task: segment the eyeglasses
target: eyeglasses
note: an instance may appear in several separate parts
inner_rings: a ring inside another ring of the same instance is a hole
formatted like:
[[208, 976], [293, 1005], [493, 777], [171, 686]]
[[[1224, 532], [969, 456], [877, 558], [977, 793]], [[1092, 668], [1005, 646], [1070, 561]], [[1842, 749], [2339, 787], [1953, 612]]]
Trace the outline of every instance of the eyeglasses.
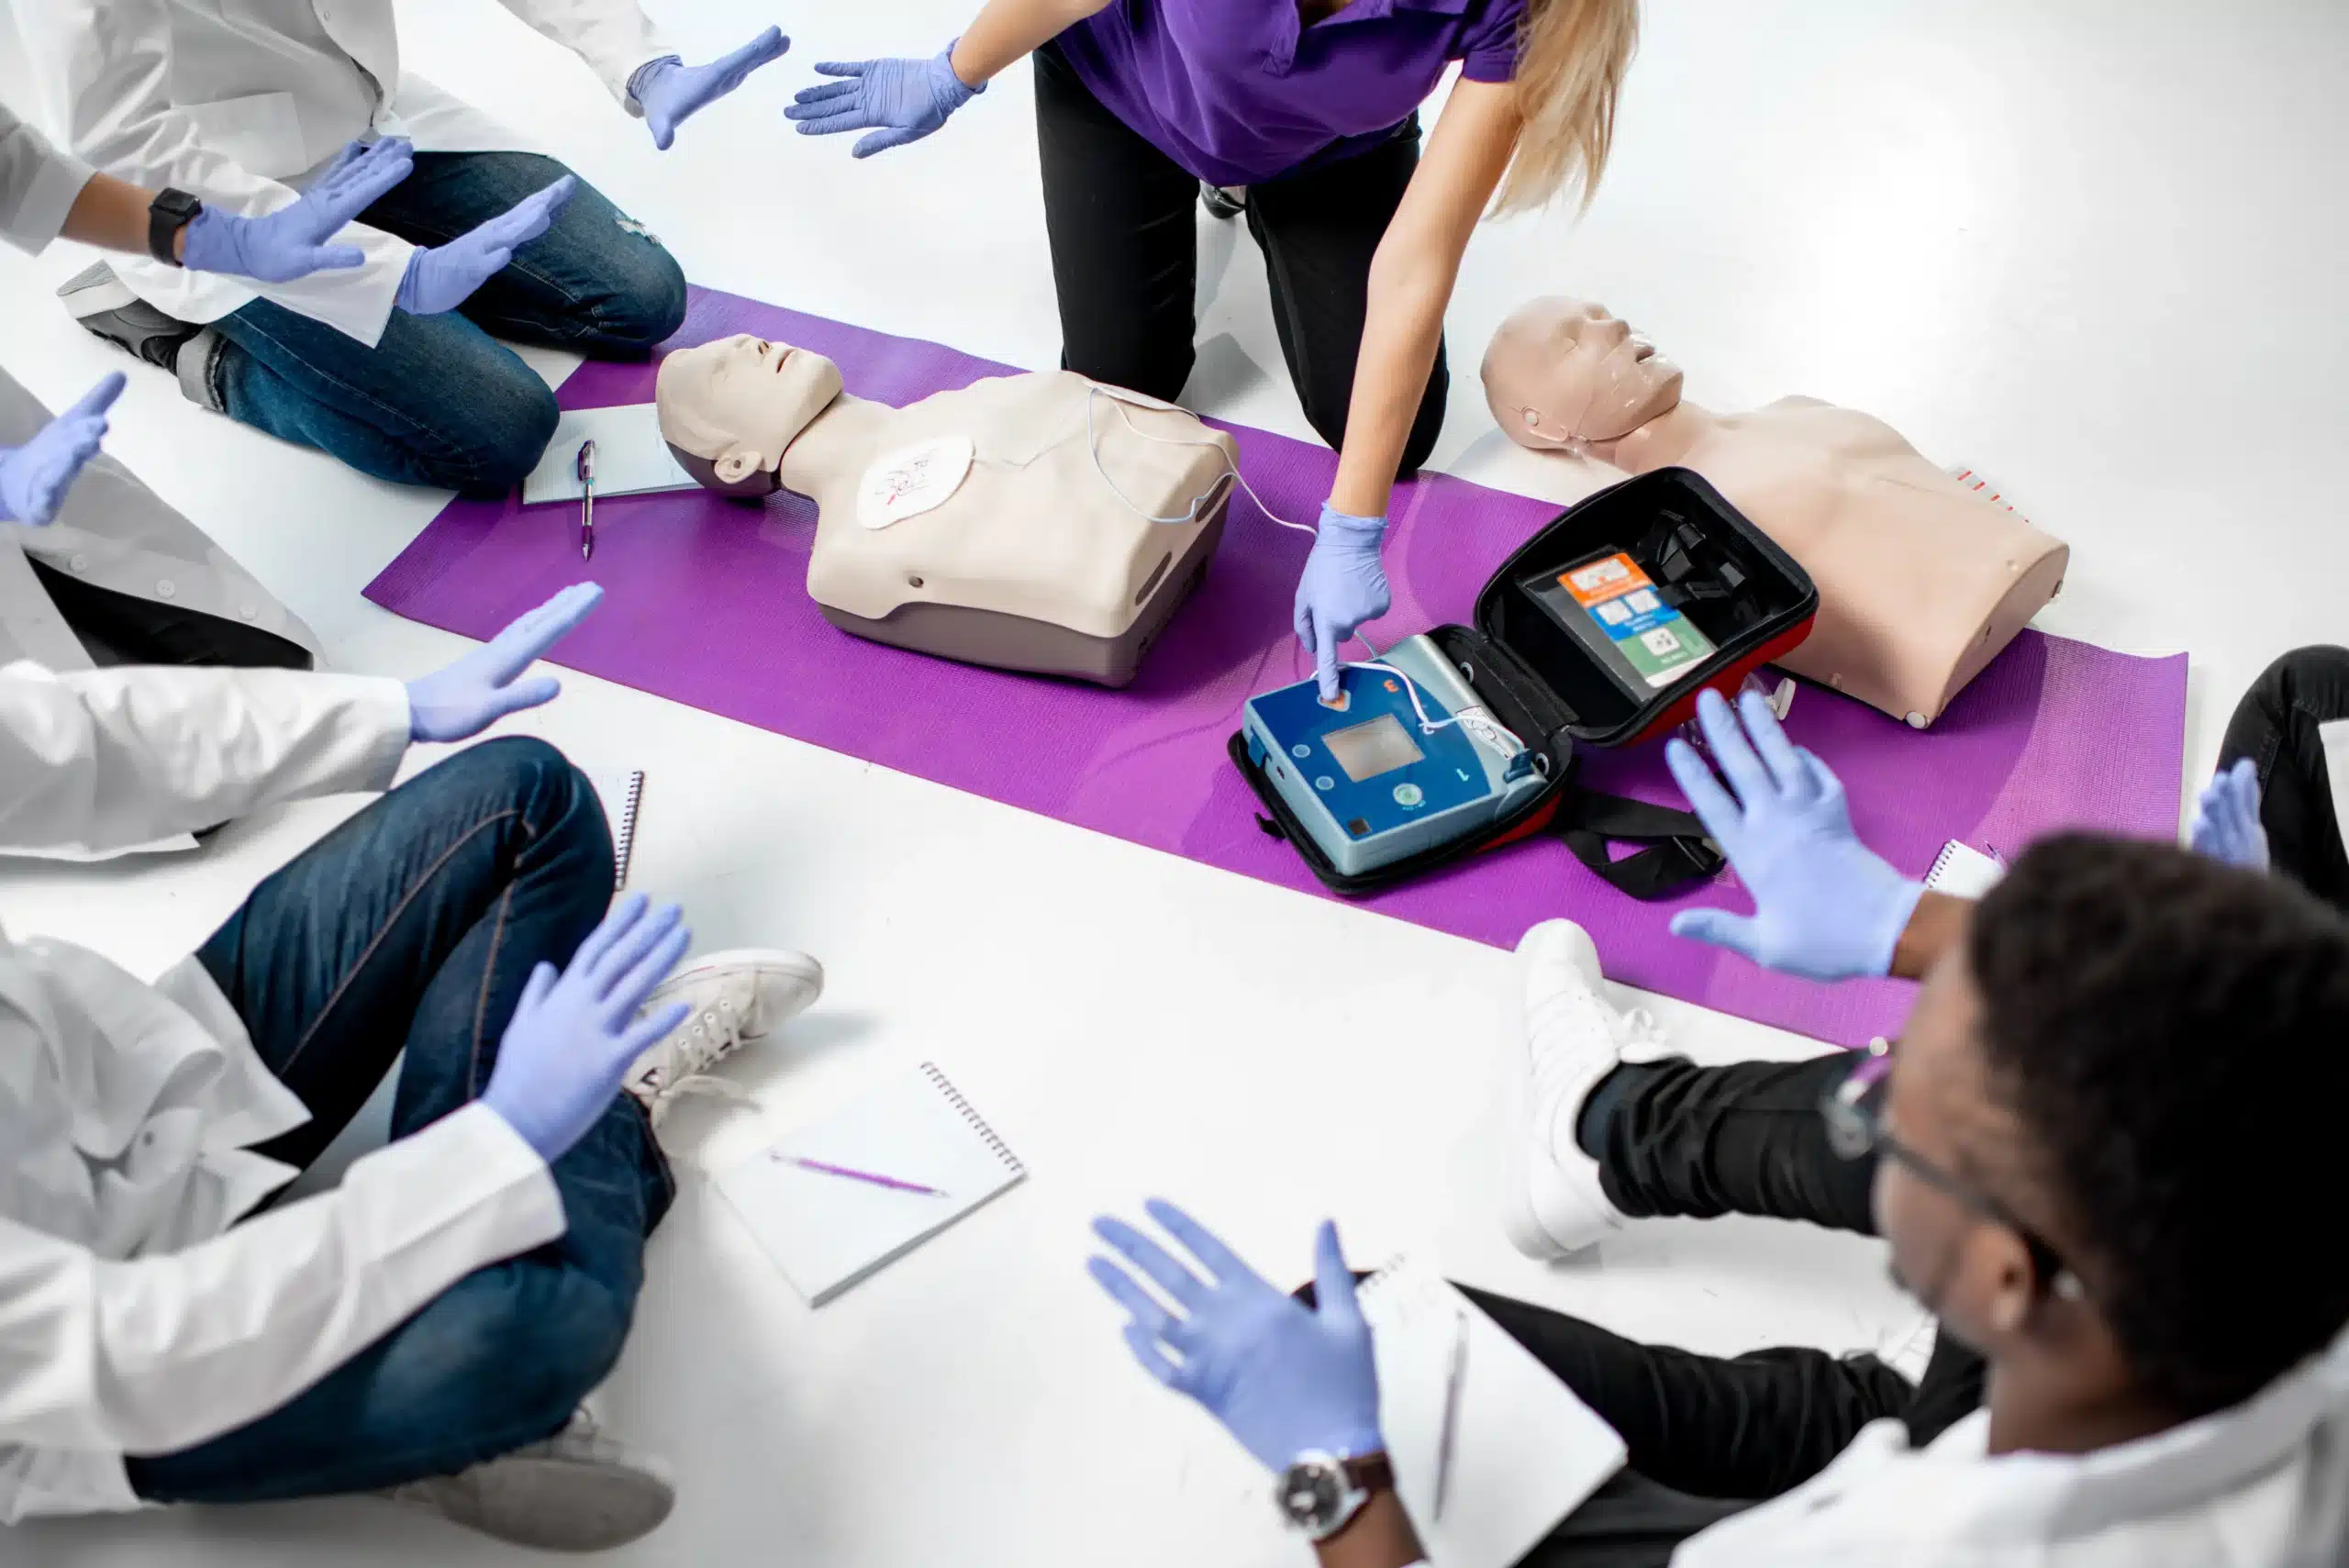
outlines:
[[2072, 1302], [2085, 1299], [2085, 1285], [2054, 1248], [2008, 1207], [1978, 1187], [1917, 1153], [1890, 1132], [1884, 1118], [1892, 1061], [1890, 1044], [1879, 1037], [1857, 1059], [1850, 1073], [1825, 1095], [1820, 1105], [1831, 1149], [1846, 1161], [1874, 1156], [1890, 1160], [1978, 1217], [2013, 1232], [2024, 1244], [2039, 1284], [2056, 1296]]

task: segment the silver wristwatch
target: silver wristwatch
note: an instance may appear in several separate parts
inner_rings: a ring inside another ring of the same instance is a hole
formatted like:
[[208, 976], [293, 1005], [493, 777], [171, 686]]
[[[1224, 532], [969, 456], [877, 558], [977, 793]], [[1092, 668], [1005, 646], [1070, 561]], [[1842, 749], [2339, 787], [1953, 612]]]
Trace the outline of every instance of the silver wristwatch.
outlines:
[[1380, 1491], [1391, 1489], [1394, 1484], [1392, 1465], [1385, 1452], [1342, 1458], [1319, 1450], [1302, 1453], [1281, 1475], [1275, 1499], [1286, 1521], [1316, 1543], [1329, 1540], [1342, 1530]]

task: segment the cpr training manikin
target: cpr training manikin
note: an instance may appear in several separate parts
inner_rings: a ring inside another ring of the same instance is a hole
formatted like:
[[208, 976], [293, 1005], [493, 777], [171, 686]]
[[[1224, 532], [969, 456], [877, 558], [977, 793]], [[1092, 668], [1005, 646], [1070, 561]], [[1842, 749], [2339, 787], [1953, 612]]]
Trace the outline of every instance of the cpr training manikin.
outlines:
[[2069, 548], [1947, 474], [1879, 418], [1809, 397], [1786, 397], [1748, 414], [1719, 415], [1681, 400], [1682, 373], [1601, 306], [1552, 295], [1520, 307], [1497, 330], [1482, 366], [1488, 404], [1501, 428], [1523, 446], [1581, 451], [1633, 474], [1677, 464], [1698, 472], [1800, 563], [1819, 589], [1819, 613], [1808, 639], [1776, 662], [1920, 728], [1929, 725], [2059, 590]]
[[819, 514], [807, 576], [807, 592], [836, 627], [872, 639], [968, 662], [1079, 678], [1115, 687], [1130, 683], [1147, 648], [1198, 580], [1219, 541], [1236, 465], [1235, 445], [1186, 411], [1060, 371], [990, 378], [899, 408], [846, 395], [838, 366], [816, 353], [742, 334], [673, 353], [661, 364], [656, 393], [661, 430], [681, 464], [708, 489], [751, 499], [785, 487], [815, 500]]

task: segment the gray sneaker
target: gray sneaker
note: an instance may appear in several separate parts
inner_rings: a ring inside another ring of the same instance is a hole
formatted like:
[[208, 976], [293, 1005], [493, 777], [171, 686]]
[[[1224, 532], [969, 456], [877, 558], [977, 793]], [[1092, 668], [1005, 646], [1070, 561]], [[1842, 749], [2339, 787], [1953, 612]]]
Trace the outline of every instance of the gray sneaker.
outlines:
[[674, 1481], [664, 1464], [602, 1433], [591, 1414], [583, 1407], [556, 1436], [449, 1476], [421, 1480], [383, 1493], [391, 1501], [440, 1513], [452, 1521], [509, 1543], [545, 1551], [587, 1552], [612, 1549], [646, 1536], [668, 1518], [675, 1499]]
[[56, 291], [71, 315], [88, 330], [150, 364], [174, 373], [187, 399], [217, 413], [223, 408], [212, 371], [224, 339], [210, 328], [180, 321], [137, 296], [103, 261], [72, 276]]

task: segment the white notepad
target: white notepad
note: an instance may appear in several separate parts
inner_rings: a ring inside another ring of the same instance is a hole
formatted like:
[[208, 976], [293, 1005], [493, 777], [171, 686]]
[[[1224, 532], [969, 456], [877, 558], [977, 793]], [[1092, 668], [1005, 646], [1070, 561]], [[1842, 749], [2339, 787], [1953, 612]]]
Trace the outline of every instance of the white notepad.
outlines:
[[522, 484], [523, 505], [580, 500], [583, 487], [576, 473], [576, 457], [584, 440], [596, 440], [595, 483], [597, 498], [697, 488], [697, 482], [678, 465], [660, 432], [655, 405], [648, 403], [562, 412], [542, 457]]
[[[1024, 1179], [1026, 1168], [934, 1063], [903, 1072], [821, 1123], [796, 1132], [720, 1176], [716, 1185], [809, 1306], [819, 1307]], [[804, 1167], [794, 1160], [804, 1159], [936, 1189], [944, 1196], [911, 1192]]]
[[1956, 840], [1946, 840], [1924, 883], [1930, 891], [1962, 898], [1979, 898], [2003, 877], [2006, 868], [2001, 861]]
[[[1433, 1568], [1509, 1568], [1622, 1467], [1627, 1453], [1621, 1439], [1569, 1388], [1462, 1294], [1432, 1271], [1407, 1259], [1388, 1265], [1363, 1284], [1359, 1296], [1372, 1330], [1381, 1397], [1380, 1414], [1400, 1497]], [[1461, 1369], [1450, 1474], [1437, 1507], [1445, 1409], [1455, 1355]]]

